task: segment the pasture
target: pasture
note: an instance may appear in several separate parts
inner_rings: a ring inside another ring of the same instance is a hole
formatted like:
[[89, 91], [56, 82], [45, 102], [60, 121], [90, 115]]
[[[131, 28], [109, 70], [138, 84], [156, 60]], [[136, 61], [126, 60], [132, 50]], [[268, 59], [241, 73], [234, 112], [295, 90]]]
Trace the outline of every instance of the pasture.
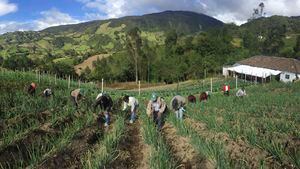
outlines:
[[[99, 118], [99, 110], [93, 112], [92, 105], [97, 95], [102, 90], [91, 84], [80, 84], [86, 91], [86, 99], [81, 102], [77, 112], [70, 101], [70, 90], [77, 88], [78, 83], [73, 82], [68, 90], [68, 81], [58, 79], [55, 85], [52, 77], [45, 76], [38, 85], [37, 89], [38, 93], [50, 86], [55, 94], [53, 98], [47, 99], [37, 96], [29, 96], [24, 91], [25, 86], [36, 80], [36, 75], [32, 73], [1, 71], [0, 76], [0, 168], [84, 168], [88, 169], [99, 168], [139, 168], [143, 169], [210, 168], [300, 168], [300, 83], [286, 84], [276, 82], [253, 85], [244, 83], [248, 96], [241, 98], [235, 98], [236, 89], [232, 89], [229, 97], [225, 96], [220, 92], [220, 88], [226, 79], [216, 81], [211, 97], [208, 101], [199, 103], [198, 93], [211, 89], [209, 84], [194, 83], [181, 86], [180, 90], [169, 88], [143, 90], [140, 97], [137, 91], [130, 91], [106, 89], [115, 102], [125, 93], [137, 97], [139, 101], [138, 119], [133, 124], [129, 123], [129, 112], [120, 111], [120, 104], [115, 104], [112, 113], [112, 123], [108, 128], [104, 127]], [[173, 96], [180, 94], [186, 97], [190, 94], [197, 95], [197, 104], [186, 104], [185, 120], [179, 121], [171, 111], [166, 112], [164, 127], [159, 131], [145, 113], [147, 103], [153, 91], [164, 98], [168, 106]], [[227, 79], [231, 86], [235, 85], [235, 80]]]

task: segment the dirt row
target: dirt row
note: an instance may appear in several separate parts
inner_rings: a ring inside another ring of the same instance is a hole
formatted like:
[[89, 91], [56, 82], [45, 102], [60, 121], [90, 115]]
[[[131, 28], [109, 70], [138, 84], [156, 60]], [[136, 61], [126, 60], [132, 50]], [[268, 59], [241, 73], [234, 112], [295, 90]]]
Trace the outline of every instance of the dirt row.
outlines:
[[30, 158], [30, 152], [29, 150], [33, 147], [31, 146], [47, 147], [46, 143], [48, 138], [52, 137], [56, 137], [60, 135], [62, 130], [61, 129], [71, 124], [75, 120], [74, 116], [71, 115], [64, 118], [65, 119], [60, 119], [53, 124], [47, 123], [44, 124], [37, 129], [35, 129], [30, 132], [24, 137], [21, 139], [15, 141], [7, 146], [2, 148], [0, 151], [0, 165], [4, 168], [16, 168], [20, 165], [20, 161], [25, 166], [29, 164]]
[[40, 163], [36, 168], [43, 169], [48, 169], [67, 168], [82, 168], [80, 160], [82, 156], [83, 155], [97, 143], [97, 141], [103, 138], [104, 130], [102, 127], [100, 130], [98, 123], [95, 123], [90, 126], [88, 126], [82, 129], [72, 138], [71, 142], [67, 147], [48, 158]]
[[141, 125], [139, 119], [132, 124], [126, 122], [125, 133], [118, 146], [118, 151], [117, 158], [109, 164], [103, 168], [118, 169], [148, 169], [150, 168], [148, 163], [149, 159], [150, 151], [150, 147], [144, 143], [141, 132]]
[[[202, 123], [189, 118], [188, 118], [184, 120], [186, 124], [195, 130], [200, 136], [209, 140], [213, 140], [218, 141], [224, 143], [225, 152], [230, 156], [228, 157], [236, 163], [234, 164], [239, 164], [242, 162], [246, 162], [246, 166], [247, 165], [251, 168], [259, 168], [260, 166], [260, 162], [263, 160], [267, 162], [267, 166], [271, 168], [279, 168], [279, 166], [277, 162], [265, 151], [261, 149], [251, 146], [247, 143], [241, 138], [239, 138], [235, 141], [231, 139], [229, 135], [226, 133], [219, 132], [221, 133], [219, 133], [211, 131], [208, 130], [205, 123]], [[241, 166], [237, 166], [235, 167], [239, 167]]]
[[[37, 113], [31, 113], [25, 114], [9, 119], [6, 120], [1, 122], [0, 127], [0, 133], [4, 133], [6, 129], [16, 129], [19, 125], [30, 126], [31, 123], [33, 119], [36, 119], [39, 123], [43, 123], [47, 121], [51, 116], [51, 112], [48, 110]], [[4, 135], [1, 134], [0, 137], [0, 139], [3, 138]]]
[[179, 163], [179, 166], [176, 168], [187, 169], [200, 169], [198, 168], [207, 169], [213, 169], [215, 168], [215, 164], [210, 160], [206, 158], [202, 155], [198, 153], [190, 143], [190, 139], [187, 137], [179, 136], [175, 127], [168, 123], [165, 123], [164, 127], [162, 129], [162, 133], [165, 140], [168, 145], [170, 146], [172, 155]]

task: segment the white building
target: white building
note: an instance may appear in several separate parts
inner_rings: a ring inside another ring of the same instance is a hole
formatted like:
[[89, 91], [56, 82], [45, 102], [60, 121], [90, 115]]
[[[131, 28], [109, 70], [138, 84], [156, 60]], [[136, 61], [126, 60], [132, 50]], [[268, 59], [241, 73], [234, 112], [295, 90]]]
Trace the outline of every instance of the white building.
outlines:
[[238, 76], [239, 78], [251, 81], [255, 81], [259, 82], [270, 81], [272, 77], [276, 78], [278, 80], [285, 82], [292, 82], [300, 78], [300, 61], [292, 58], [275, 57], [269, 56], [255, 56], [238, 62], [232, 66], [227, 66], [223, 67], [223, 76]]

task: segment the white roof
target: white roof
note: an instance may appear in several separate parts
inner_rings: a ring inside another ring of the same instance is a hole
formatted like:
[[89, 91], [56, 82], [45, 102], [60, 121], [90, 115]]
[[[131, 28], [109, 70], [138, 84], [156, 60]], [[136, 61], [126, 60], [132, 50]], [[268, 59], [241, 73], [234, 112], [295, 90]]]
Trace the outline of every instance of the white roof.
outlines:
[[281, 73], [281, 71], [275, 70], [264, 68], [255, 67], [246, 65], [239, 65], [237, 64], [232, 67], [228, 68], [228, 70], [233, 71], [238, 73], [250, 75], [264, 78], [269, 76], [272, 75], [277, 75]]

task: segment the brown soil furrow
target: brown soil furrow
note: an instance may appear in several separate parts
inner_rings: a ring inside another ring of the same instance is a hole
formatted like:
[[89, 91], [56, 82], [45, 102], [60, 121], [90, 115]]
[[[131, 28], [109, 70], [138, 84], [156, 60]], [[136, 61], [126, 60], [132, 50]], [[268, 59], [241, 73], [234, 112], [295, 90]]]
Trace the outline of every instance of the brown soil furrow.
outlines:
[[35, 168], [43, 169], [54, 168], [52, 169], [61, 168], [82, 168], [80, 167], [81, 163], [80, 160], [82, 155], [86, 152], [95, 144], [96, 144], [99, 139], [103, 137], [103, 129], [99, 129], [98, 125], [99, 124], [95, 123], [91, 126], [88, 126], [76, 134], [72, 140], [69, 146], [61, 151], [60, 151], [49, 158], [48, 158]]
[[[39, 113], [32, 113], [19, 116], [3, 121], [1, 126], [0, 129], [1, 133], [3, 130], [3, 132], [8, 129], [16, 129], [19, 125], [30, 126], [32, 119], [37, 119], [39, 123], [43, 123], [51, 117], [51, 112], [47, 110]], [[0, 137], [0, 139], [3, 138], [4, 135], [1, 134]]]
[[128, 123], [127, 122], [125, 131], [124, 138], [120, 141], [118, 149], [119, 152], [116, 159], [111, 163], [106, 166], [105, 167], [105, 168], [116, 169], [147, 169], [149, 168], [148, 159], [150, 148], [145, 143], [144, 145], [143, 139], [141, 133], [141, 129], [139, 120], [136, 120], [134, 124], [130, 124]]
[[199, 154], [193, 147], [189, 142], [190, 142], [189, 138], [177, 135], [177, 131], [176, 130], [171, 124], [167, 123], [166, 123], [162, 129], [162, 133], [164, 138], [165, 139], [167, 144], [170, 146], [172, 155], [180, 164], [178, 168], [187, 169], [200, 169], [198, 168], [207, 169], [211, 169], [215, 168], [214, 163]]
[[23, 138], [12, 143], [0, 149], [0, 165], [4, 168], [16, 168], [22, 160], [23, 165], [28, 165], [30, 158], [30, 150], [32, 145], [37, 144], [40, 148], [41, 146], [45, 147], [48, 145], [45, 145], [46, 141], [49, 137], [55, 137], [59, 135], [61, 131], [60, 129], [68, 125], [74, 121], [73, 116], [69, 116], [64, 119], [62, 119], [53, 124], [46, 123], [39, 128], [35, 129], [30, 132]]
[[268, 154], [267, 152], [258, 148], [253, 147], [248, 144], [243, 140], [241, 138], [237, 139], [237, 141], [232, 140], [228, 134], [220, 132], [221, 133], [210, 131], [206, 128], [206, 124], [197, 121], [189, 118], [185, 119], [185, 124], [186, 124], [195, 130], [200, 136], [209, 140], [215, 140], [224, 143], [225, 152], [230, 156], [228, 157], [237, 163], [237, 164], [243, 162], [243, 161], [247, 163], [247, 165], [251, 168], [259, 168], [261, 160], [265, 160], [267, 162], [267, 166], [271, 167], [271, 168], [275, 167], [279, 167], [278, 166]]

